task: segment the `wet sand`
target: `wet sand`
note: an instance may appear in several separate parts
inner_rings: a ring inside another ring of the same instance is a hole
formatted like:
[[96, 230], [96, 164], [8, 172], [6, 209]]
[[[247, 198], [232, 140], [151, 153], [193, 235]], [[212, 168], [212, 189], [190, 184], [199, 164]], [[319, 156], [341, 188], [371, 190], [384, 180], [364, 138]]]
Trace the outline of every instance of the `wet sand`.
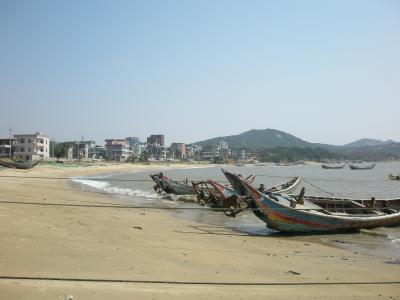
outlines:
[[[119, 200], [108, 195], [72, 190], [69, 181], [20, 178], [1, 178], [5, 175], [63, 177], [89, 175], [118, 171], [161, 169], [159, 166], [121, 165], [65, 169], [40, 166], [30, 171], [0, 170], [0, 219], [0, 299], [64, 299], [71, 295], [75, 299], [215, 299], [318, 299], [322, 298], [331, 299], [400, 299], [400, 266], [384, 263], [376, 258], [316, 243], [285, 237], [265, 237], [246, 235], [223, 227], [209, 226], [189, 220], [174, 217], [170, 211], [108, 207], [95, 207], [91, 205], [121, 205]], [[49, 204], [89, 205], [83, 206], [41, 205], [6, 203], [3, 201]], [[187, 167], [173, 165], [165, 168]], [[75, 281], [82, 278], [88, 281]]]

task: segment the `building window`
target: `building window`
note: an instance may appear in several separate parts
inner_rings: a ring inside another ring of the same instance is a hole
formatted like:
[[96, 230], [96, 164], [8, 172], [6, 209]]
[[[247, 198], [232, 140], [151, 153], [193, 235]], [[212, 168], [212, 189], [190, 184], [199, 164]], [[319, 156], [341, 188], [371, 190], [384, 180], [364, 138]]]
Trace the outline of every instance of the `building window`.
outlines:
[[32, 142], [31, 139], [28, 139], [28, 143], [31, 143]]
[[26, 150], [23, 148], [21, 148], [21, 152], [24, 152]]
[[21, 138], [20, 141], [20, 143], [25, 143], [25, 139], [23, 138]]
[[28, 148], [28, 152], [31, 152], [31, 148]]

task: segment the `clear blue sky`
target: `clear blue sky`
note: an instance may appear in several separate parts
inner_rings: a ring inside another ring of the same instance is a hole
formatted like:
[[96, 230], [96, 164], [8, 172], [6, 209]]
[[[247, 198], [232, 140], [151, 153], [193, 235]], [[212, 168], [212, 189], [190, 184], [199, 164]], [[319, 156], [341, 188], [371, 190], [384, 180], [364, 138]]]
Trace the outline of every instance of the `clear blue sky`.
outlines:
[[165, 133], [168, 142], [192, 142], [217, 136], [236, 134], [254, 128], [273, 128], [285, 131], [311, 142], [343, 144], [363, 137], [400, 140], [400, 1], [167, 1], [26, 1], [0, 0], [0, 136], [7, 136], [7, 128], [12, 127], [19, 133], [40, 130], [58, 140], [76, 140], [84, 133], [85, 139], [93, 139], [102, 144], [104, 138], [138, 136], [142, 139], [153, 133]]

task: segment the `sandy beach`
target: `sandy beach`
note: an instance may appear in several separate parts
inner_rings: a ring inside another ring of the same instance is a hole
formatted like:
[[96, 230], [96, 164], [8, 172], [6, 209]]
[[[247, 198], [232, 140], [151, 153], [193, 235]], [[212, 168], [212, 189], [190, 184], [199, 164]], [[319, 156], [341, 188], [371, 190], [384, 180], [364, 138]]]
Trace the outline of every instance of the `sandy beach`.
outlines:
[[[120, 200], [109, 195], [82, 191], [72, 188], [67, 180], [30, 179], [25, 177], [43, 176], [56, 178], [131, 171], [194, 167], [190, 165], [155, 166], [122, 164], [73, 168], [57, 168], [41, 165], [31, 170], [0, 169], [0, 299], [216, 299], [400, 299], [400, 266], [386, 263], [376, 258], [312, 242], [306, 242], [290, 237], [268, 237], [252, 236], [175, 217], [169, 211], [150, 209], [120, 208]], [[17, 178], [3, 176], [22, 176]]]

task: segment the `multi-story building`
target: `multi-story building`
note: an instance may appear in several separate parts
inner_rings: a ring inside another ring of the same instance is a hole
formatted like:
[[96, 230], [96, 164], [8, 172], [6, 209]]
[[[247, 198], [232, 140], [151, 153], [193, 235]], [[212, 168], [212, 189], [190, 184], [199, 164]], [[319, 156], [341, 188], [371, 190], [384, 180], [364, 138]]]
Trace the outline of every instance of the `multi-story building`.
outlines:
[[158, 134], [160, 135], [151, 135], [151, 136], [147, 138], [147, 145], [149, 146], [164, 147], [165, 145], [165, 138], [163, 134]]
[[135, 145], [140, 143], [140, 138], [138, 137], [127, 137], [126, 140], [128, 144], [131, 148]]
[[140, 141], [139, 137], [127, 137], [126, 140], [132, 153], [132, 155], [137, 156], [138, 156], [142, 155], [145, 149], [145, 147], [144, 143], [140, 143]]
[[23, 160], [30, 160], [32, 161], [37, 160], [41, 160], [49, 158], [50, 145], [50, 141], [48, 137], [43, 134], [39, 132], [34, 133], [36, 134], [25, 134], [13, 135], [16, 140], [14, 155], [15, 158]]
[[190, 159], [201, 160], [201, 150], [202, 150], [201, 146], [193, 144], [189, 144], [187, 145], [186, 146], [187, 158]]
[[146, 143], [138, 143], [133, 145], [131, 151], [132, 149], [132, 154], [135, 156], [139, 156], [143, 155], [144, 151], [145, 153], [146, 147]]
[[107, 139], [105, 140], [106, 144], [105, 146], [106, 152], [106, 158], [112, 160], [116, 160], [121, 161], [125, 160], [130, 156], [131, 152], [131, 151], [127, 142], [126, 139]]
[[170, 147], [171, 147], [171, 151], [175, 159], [186, 159], [187, 157], [186, 144], [182, 143], [172, 143]]
[[0, 157], [12, 157], [15, 147], [16, 141], [15, 139], [11, 139], [11, 147], [10, 144], [10, 139], [8, 138], [6, 139], [0, 139]]
[[96, 145], [95, 141], [71, 141], [67, 142], [62, 143], [67, 146], [67, 155], [66, 155], [68, 159], [86, 159], [90, 157], [90, 155], [91, 149], [95, 147]]
[[95, 147], [89, 148], [89, 158], [96, 159], [104, 159], [106, 156], [106, 151], [105, 147], [97, 145], [93, 146]]

